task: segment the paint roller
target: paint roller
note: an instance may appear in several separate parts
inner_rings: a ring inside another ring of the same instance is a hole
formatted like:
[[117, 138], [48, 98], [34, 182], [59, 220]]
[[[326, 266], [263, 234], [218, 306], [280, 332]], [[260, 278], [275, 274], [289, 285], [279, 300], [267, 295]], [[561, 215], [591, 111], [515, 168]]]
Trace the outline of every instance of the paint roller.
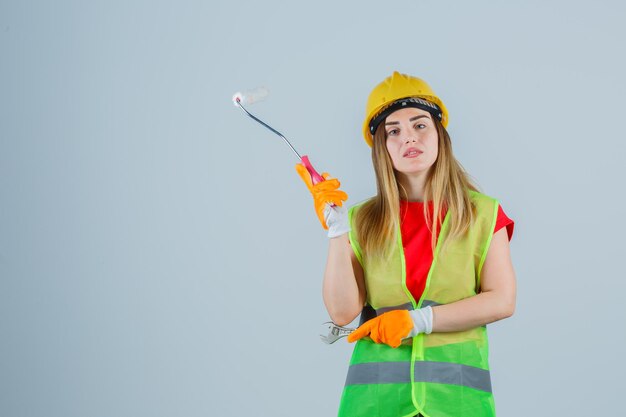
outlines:
[[325, 180], [313, 167], [307, 155], [301, 156], [283, 134], [278, 131], [249, 112], [244, 106], [245, 105], [253, 104], [266, 99], [269, 94], [268, 88], [262, 87], [254, 89], [242, 92], [237, 92], [233, 95], [232, 100], [234, 105], [242, 109], [248, 116], [274, 133], [283, 139], [285, 142], [291, 149], [303, 165], [304, 165], [311, 176], [312, 182], [314, 185]]

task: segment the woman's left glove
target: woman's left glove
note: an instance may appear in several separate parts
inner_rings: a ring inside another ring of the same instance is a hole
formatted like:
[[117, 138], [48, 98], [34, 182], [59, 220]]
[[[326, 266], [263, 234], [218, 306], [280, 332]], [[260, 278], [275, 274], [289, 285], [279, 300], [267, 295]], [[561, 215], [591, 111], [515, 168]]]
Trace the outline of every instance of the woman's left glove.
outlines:
[[430, 306], [415, 310], [392, 310], [368, 321], [358, 328], [348, 336], [348, 342], [352, 343], [364, 337], [368, 336], [376, 343], [383, 343], [395, 348], [399, 346], [403, 339], [409, 338], [417, 335], [421, 333], [430, 334], [432, 331], [432, 308]]

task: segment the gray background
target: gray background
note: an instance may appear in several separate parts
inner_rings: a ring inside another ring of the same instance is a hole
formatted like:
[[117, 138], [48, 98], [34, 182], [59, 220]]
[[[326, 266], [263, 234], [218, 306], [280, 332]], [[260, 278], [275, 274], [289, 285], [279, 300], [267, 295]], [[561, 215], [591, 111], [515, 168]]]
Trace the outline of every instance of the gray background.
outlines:
[[516, 223], [512, 254], [519, 284], [517, 312], [512, 318], [490, 326], [492, 378], [499, 416], [576, 416], [621, 414], [625, 343], [623, 295], [626, 288], [622, 266], [625, 204], [622, 192], [624, 141], [623, 128], [626, 66], [623, 51], [625, 9], [619, 1], [437, 2], [302, 2], [245, 0], [233, 2], [41, 2], [0, 2], [0, 416], [328, 416], [336, 414], [351, 348], [344, 340], [328, 347], [317, 338], [327, 317], [320, 294], [327, 242], [314, 214], [310, 196], [293, 169], [295, 158], [281, 140], [246, 117], [230, 103], [233, 92], [265, 85], [272, 94], [249, 109], [283, 132], [319, 169], [339, 178], [353, 205], [376, 192], [368, 149], [360, 134], [365, 100], [372, 87], [395, 70], [424, 77], [447, 104], [451, 116], [450, 131], [457, 157], [488, 195], [496, 197]]

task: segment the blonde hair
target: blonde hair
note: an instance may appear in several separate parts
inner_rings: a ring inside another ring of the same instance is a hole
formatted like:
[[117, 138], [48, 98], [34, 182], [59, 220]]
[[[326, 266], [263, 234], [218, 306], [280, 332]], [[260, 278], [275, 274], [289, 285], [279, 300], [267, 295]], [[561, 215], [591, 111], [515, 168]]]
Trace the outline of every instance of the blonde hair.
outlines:
[[[478, 191], [478, 188], [465, 170], [453, 155], [450, 137], [446, 130], [436, 118], [432, 118], [435, 124], [438, 135], [438, 156], [429, 171], [424, 190], [424, 215], [429, 229], [432, 233], [431, 245], [434, 253], [437, 242], [436, 229], [443, 221], [441, 214], [443, 208], [447, 208], [450, 213], [448, 237], [441, 247], [442, 252], [448, 243], [465, 234], [474, 220], [476, 213], [469, 196], [469, 190]], [[372, 150], [372, 158], [377, 184], [377, 194], [362, 205], [355, 215], [355, 228], [362, 251], [369, 256], [385, 257], [393, 247], [396, 240], [400, 222], [400, 198], [409, 199], [406, 192], [398, 180], [398, 175], [394, 168], [386, 146], [387, 133], [382, 122], [374, 134]], [[432, 200], [435, 216], [431, 216], [427, 202]]]

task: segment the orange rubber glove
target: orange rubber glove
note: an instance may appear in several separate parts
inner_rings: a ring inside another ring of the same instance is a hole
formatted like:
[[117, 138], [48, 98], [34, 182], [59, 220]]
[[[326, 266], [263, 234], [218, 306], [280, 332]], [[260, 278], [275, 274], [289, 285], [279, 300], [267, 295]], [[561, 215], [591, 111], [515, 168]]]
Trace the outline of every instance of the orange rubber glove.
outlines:
[[408, 337], [412, 333], [414, 326], [413, 320], [408, 310], [392, 310], [374, 318], [366, 322], [349, 335], [347, 341], [351, 343], [368, 336], [376, 343], [383, 343], [395, 348], [399, 346], [404, 338]]
[[329, 230], [326, 223], [324, 213], [327, 203], [341, 207], [344, 201], [348, 200], [348, 195], [343, 191], [339, 190], [340, 184], [339, 180], [335, 179], [329, 179], [329, 173], [323, 173], [320, 175], [326, 180], [314, 185], [313, 186], [311, 177], [305, 166], [299, 163], [295, 167], [297, 172], [313, 196], [315, 210], [319, 220], [325, 230]]

